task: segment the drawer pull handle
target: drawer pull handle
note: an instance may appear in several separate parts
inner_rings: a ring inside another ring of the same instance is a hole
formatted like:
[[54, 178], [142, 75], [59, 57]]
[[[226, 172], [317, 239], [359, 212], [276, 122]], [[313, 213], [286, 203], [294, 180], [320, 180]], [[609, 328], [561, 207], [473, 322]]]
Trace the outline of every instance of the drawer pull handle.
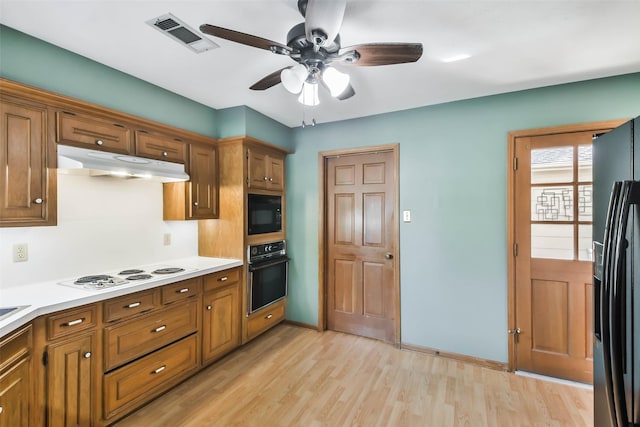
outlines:
[[166, 369], [166, 365], [164, 365], [158, 368], [153, 371], [152, 370], [152, 374], [157, 374], [161, 372]]
[[128, 304], [128, 305], [124, 307], [127, 308], [133, 308], [137, 307], [141, 305], [141, 302], [136, 302], [134, 303]]
[[158, 327], [153, 330], [153, 332], [160, 332], [164, 330], [165, 328], [166, 330], [166, 325], [161, 325], [163, 326]]
[[265, 315], [265, 319], [271, 319], [273, 316], [271, 313], [266, 316]]
[[218, 280], [222, 282], [227, 281], [228, 279], [228, 277], [226, 276], [224, 276], [218, 279]]
[[92, 354], [91, 352], [87, 352], [82, 356], [86, 359], [87, 359], [91, 358]]
[[82, 319], [77, 319], [72, 321], [66, 322], [68, 323], [64, 323], [60, 326], [66, 327], [73, 326], [83, 323], [81, 322], [84, 322], [84, 318], [80, 318]]
[[206, 309], [209, 311], [212, 310], [212, 306], [211, 305], [207, 305]]
[[184, 288], [177, 290], [176, 293], [185, 293], [189, 292], [189, 288]]
[[101, 140], [96, 140], [95, 143], [96, 145], [101, 146], [105, 143]]

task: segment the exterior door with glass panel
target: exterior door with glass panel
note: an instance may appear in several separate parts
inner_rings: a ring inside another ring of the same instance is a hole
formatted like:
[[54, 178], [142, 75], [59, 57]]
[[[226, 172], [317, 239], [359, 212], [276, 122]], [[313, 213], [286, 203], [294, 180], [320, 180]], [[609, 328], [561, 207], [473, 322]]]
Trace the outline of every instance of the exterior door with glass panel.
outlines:
[[516, 369], [588, 383], [592, 383], [592, 253], [591, 244], [592, 214], [592, 169], [591, 140], [593, 131], [518, 138], [515, 145], [517, 168], [515, 172], [515, 221], [516, 325], [520, 332], [516, 336]]

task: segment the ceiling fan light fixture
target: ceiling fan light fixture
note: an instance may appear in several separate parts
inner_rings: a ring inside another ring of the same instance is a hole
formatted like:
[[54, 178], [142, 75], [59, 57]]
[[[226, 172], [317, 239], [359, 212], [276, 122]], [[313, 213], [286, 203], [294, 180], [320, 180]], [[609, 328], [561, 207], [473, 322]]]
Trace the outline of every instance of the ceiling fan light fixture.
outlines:
[[281, 81], [286, 90], [294, 94], [298, 94], [302, 91], [304, 82], [307, 78], [308, 72], [306, 66], [303, 64], [298, 64], [290, 68], [283, 69], [281, 73]]
[[323, 72], [322, 78], [324, 82], [328, 88], [330, 92], [332, 97], [336, 97], [343, 93], [349, 85], [350, 80], [350, 76], [347, 74], [339, 71], [333, 67], [326, 67]]
[[318, 89], [318, 82], [310, 83], [305, 81], [302, 87], [302, 91], [298, 99], [299, 102], [306, 106], [315, 106], [319, 104]]

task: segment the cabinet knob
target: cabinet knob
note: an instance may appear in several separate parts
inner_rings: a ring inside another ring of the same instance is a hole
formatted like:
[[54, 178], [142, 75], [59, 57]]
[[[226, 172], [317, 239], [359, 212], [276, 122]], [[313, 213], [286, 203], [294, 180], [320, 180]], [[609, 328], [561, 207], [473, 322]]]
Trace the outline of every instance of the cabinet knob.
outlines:
[[43, 199], [41, 198], [36, 198], [33, 202], [36, 204], [41, 204], [43, 203]]
[[3, 408], [4, 407], [0, 406], [0, 415], [3, 411]]
[[84, 353], [83, 357], [86, 359], [87, 359], [91, 358], [92, 354], [91, 352], [88, 352]]
[[269, 181], [272, 182], [273, 182], [273, 178], [269, 178]]
[[193, 205], [197, 207], [198, 206], [198, 202], [194, 202]]
[[96, 145], [101, 146], [105, 143], [101, 140], [96, 140], [95, 143]]
[[212, 306], [211, 305], [207, 305], [206, 309], [209, 311], [212, 310]]
[[263, 178], [264, 181], [267, 181], [268, 179], [267, 175], [266, 177], [265, 175]]
[[167, 157], [168, 155], [168, 154], [166, 151], [162, 153], [162, 156]]

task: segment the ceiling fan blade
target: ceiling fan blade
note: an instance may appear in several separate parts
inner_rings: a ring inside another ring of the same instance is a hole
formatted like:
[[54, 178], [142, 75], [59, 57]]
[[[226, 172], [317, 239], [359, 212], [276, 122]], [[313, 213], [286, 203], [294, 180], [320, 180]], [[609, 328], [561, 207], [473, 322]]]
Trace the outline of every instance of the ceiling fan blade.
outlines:
[[343, 63], [361, 66], [376, 66], [415, 62], [422, 56], [423, 51], [423, 47], [421, 43], [372, 43], [347, 47], [340, 50], [340, 55], [348, 55], [353, 52], [357, 52], [358, 59], [354, 61], [345, 60]]
[[262, 49], [269, 50], [275, 53], [288, 55], [293, 51], [291, 48], [283, 44], [256, 36], [208, 24], [202, 24], [200, 29], [203, 33], [235, 42], [246, 45]]
[[355, 95], [355, 91], [352, 85], [350, 83], [349, 85], [341, 94], [336, 97], [337, 99], [342, 101], [350, 98]]
[[265, 90], [270, 88], [280, 83], [281, 83], [281, 74], [282, 70], [292, 67], [286, 67], [276, 71], [266, 76], [254, 84], [249, 88], [252, 90]]
[[[334, 41], [342, 25], [346, 4], [346, 0], [308, 0], [305, 15], [305, 29], [306, 37], [309, 42], [323, 46], [328, 46]], [[319, 31], [323, 33], [327, 37], [323, 40], [318, 38], [318, 34], [313, 33]]]

